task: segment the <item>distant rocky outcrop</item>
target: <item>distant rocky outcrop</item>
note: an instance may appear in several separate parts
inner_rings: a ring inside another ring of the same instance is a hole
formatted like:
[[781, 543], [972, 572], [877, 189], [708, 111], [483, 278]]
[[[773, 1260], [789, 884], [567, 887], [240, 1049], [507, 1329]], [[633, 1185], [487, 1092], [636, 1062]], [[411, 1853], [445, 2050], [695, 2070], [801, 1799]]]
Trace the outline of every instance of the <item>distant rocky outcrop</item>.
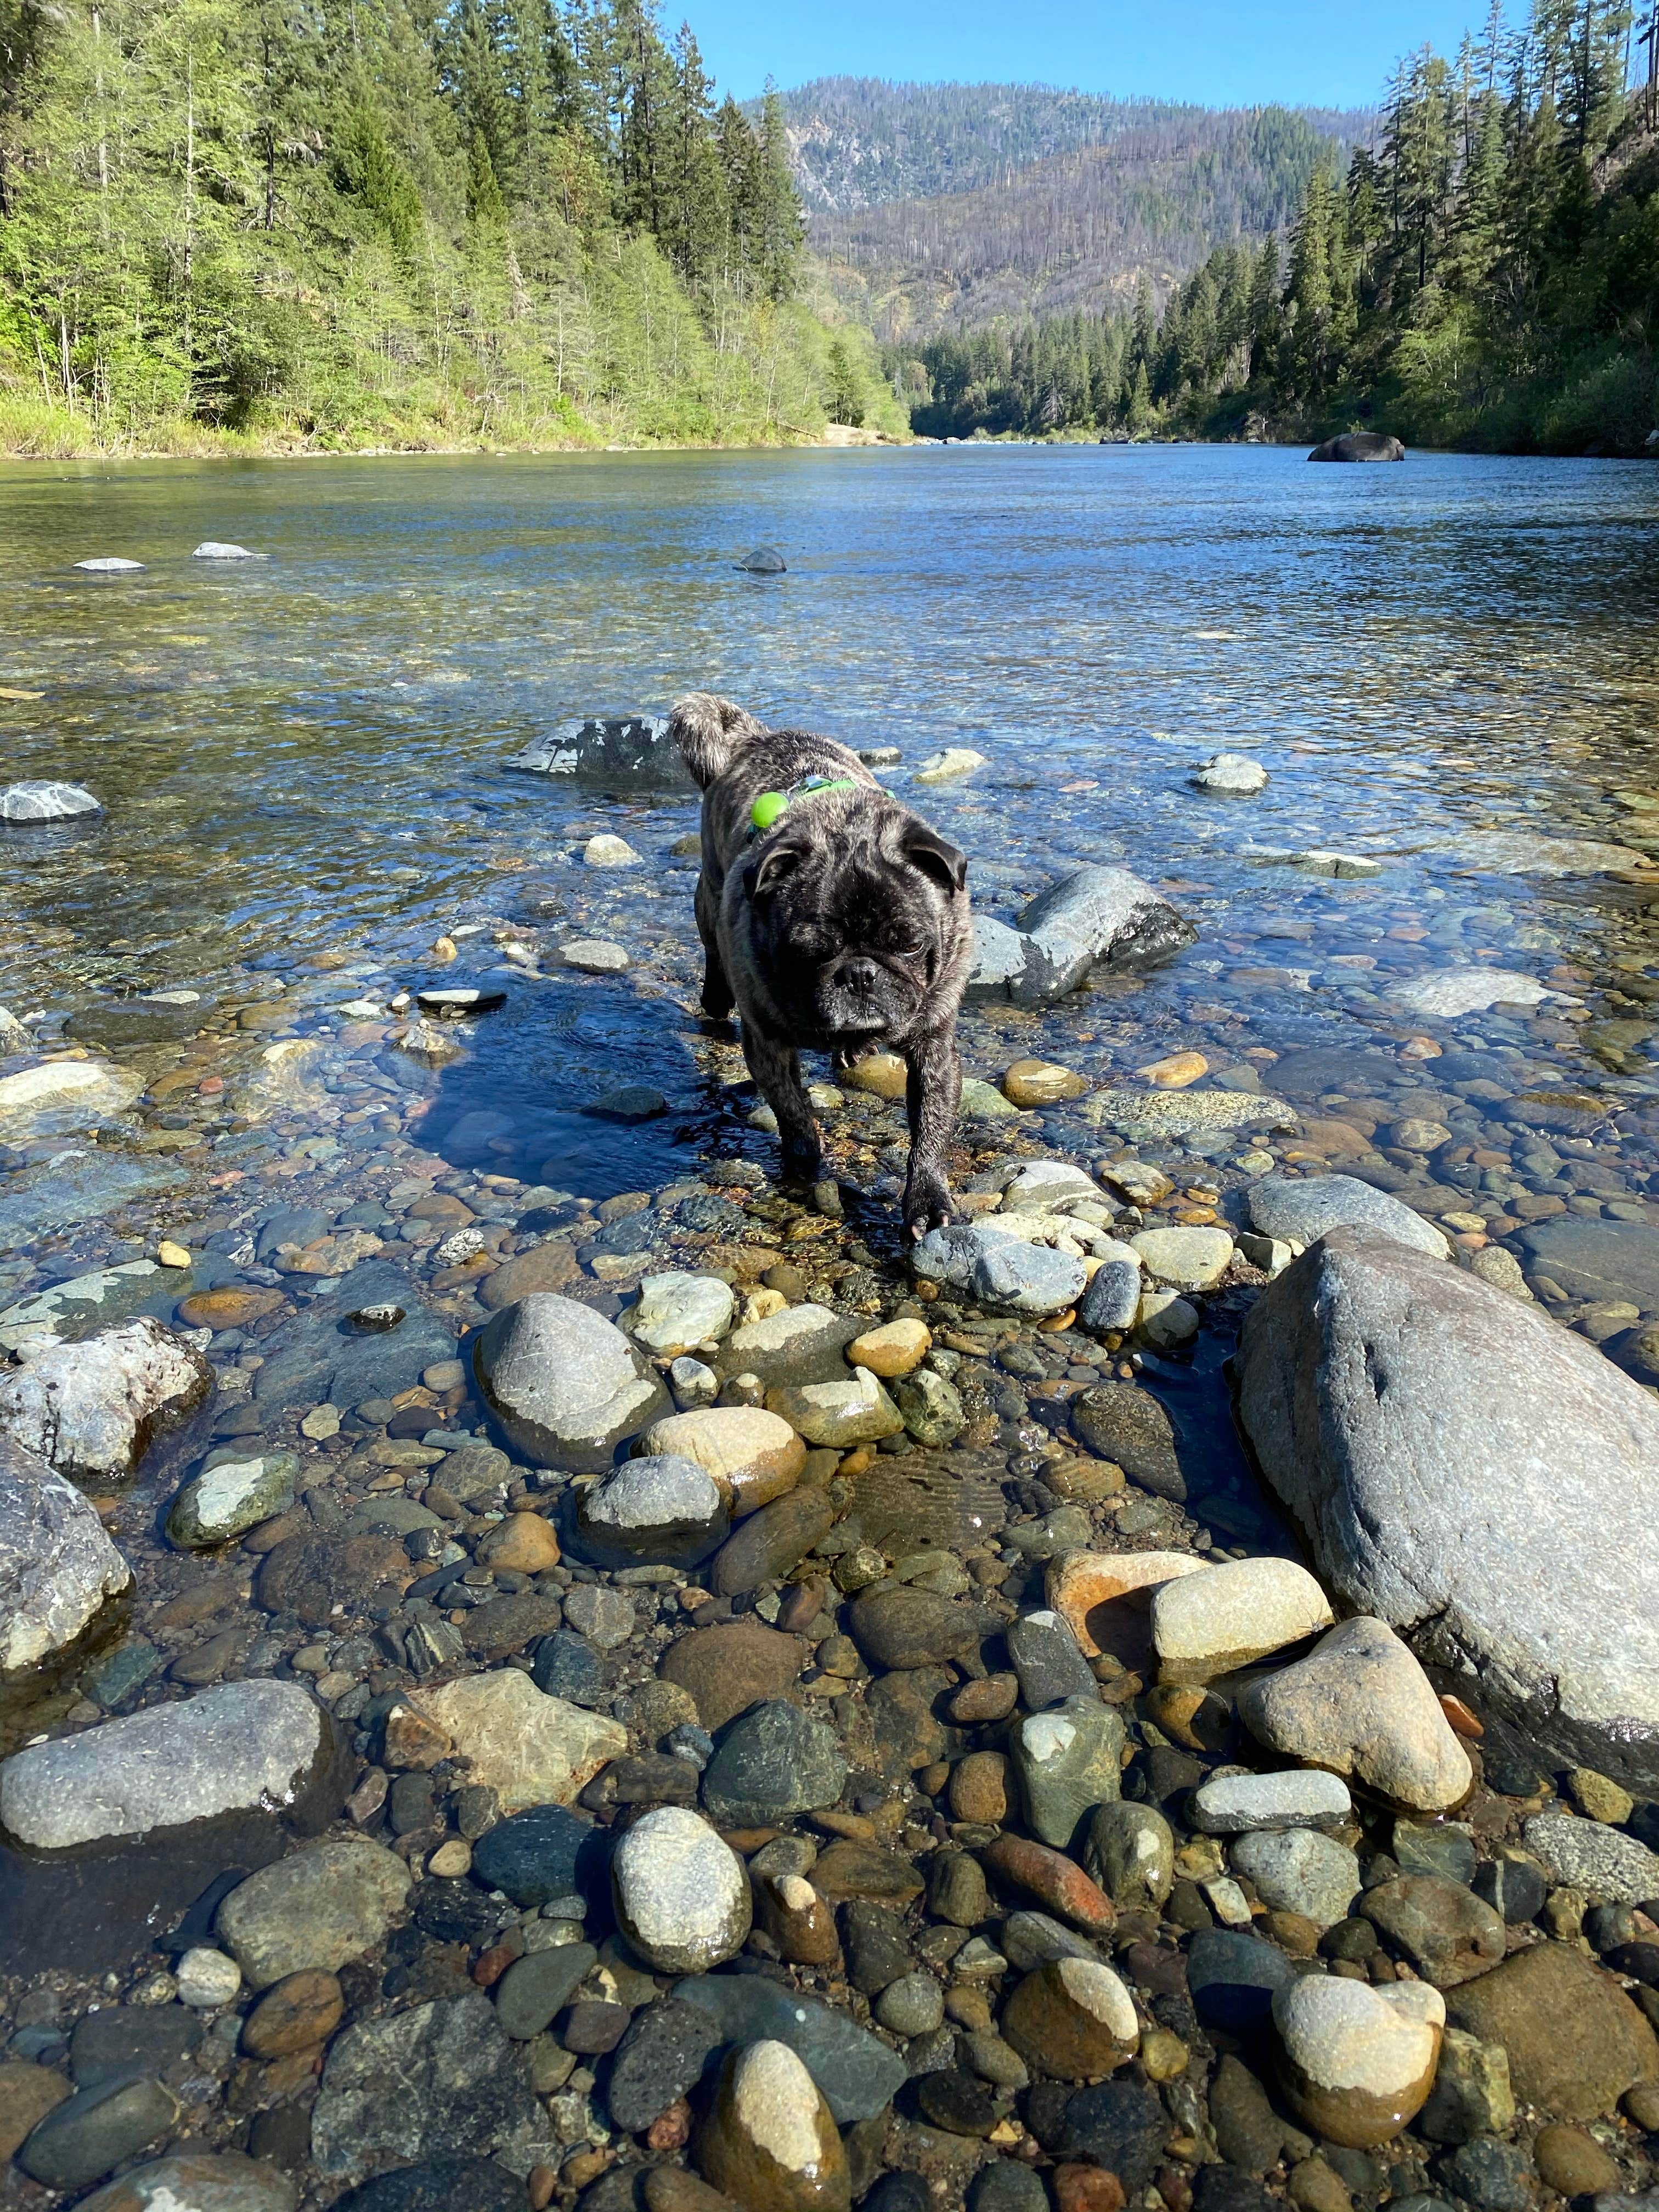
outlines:
[[1364, 463], [1399, 462], [1406, 459], [1406, 448], [1401, 441], [1394, 435], [1372, 432], [1353, 432], [1339, 434], [1322, 442], [1308, 456], [1311, 462]]

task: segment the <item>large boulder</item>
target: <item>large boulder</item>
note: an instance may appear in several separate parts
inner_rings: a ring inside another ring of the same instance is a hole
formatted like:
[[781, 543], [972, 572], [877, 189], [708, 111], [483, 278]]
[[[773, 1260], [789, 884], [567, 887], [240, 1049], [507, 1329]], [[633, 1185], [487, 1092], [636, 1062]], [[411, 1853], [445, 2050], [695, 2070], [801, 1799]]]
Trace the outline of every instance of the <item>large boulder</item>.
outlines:
[[33, 1665], [74, 1642], [106, 1600], [126, 1588], [132, 1577], [88, 1499], [42, 1459], [0, 1431], [0, 1674]]
[[1352, 432], [1336, 435], [1322, 442], [1308, 455], [1310, 462], [1362, 463], [1397, 462], [1404, 460], [1407, 452], [1401, 441], [1393, 435], [1371, 432]]
[[0, 1376], [0, 1429], [74, 1480], [104, 1482], [132, 1475], [150, 1445], [190, 1417], [214, 1390], [213, 1370], [204, 1356], [155, 1319], [142, 1316], [100, 1332], [76, 1345], [26, 1345], [17, 1357], [21, 1364]]
[[158, 1705], [61, 1739], [29, 1744], [0, 1765], [0, 1826], [26, 1845], [44, 1850], [148, 1833], [233, 1812], [294, 1805], [327, 1765], [334, 1743], [326, 1715], [298, 1683], [251, 1679], [206, 1689], [186, 1702]]
[[1010, 981], [1010, 994], [1019, 1003], [1040, 1003], [1076, 988], [1097, 964], [1116, 969], [1141, 969], [1167, 960], [1196, 939], [1197, 930], [1170, 902], [1127, 870], [1090, 865], [1064, 878], [1030, 903], [1019, 917], [1019, 929], [1025, 940], [1024, 966]]
[[1352, 1609], [1388, 1621], [1431, 1664], [1479, 1677], [1484, 1701], [1520, 1723], [1562, 1759], [1647, 1782], [1659, 1777], [1659, 1565], [1650, 1536], [1659, 1500], [1659, 1405], [1589, 1344], [1498, 1289], [1367, 1228], [1334, 1229], [1268, 1286], [1244, 1323], [1237, 1360], [1238, 1417], [1264, 1475], [1309, 1534], [1318, 1571]]
[[586, 1306], [552, 1292], [534, 1293], [497, 1312], [477, 1339], [473, 1364], [481, 1394], [514, 1448], [532, 1462], [578, 1472], [602, 1472], [611, 1466], [617, 1445], [672, 1407], [665, 1389], [618, 1328]]

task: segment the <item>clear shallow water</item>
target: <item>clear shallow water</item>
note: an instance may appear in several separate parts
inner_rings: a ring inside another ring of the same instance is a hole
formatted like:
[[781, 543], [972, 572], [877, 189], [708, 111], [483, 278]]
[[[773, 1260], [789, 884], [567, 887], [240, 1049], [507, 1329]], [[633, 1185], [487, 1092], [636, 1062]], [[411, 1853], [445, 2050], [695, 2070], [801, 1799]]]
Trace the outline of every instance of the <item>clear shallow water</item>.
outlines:
[[[763, 713], [918, 756], [954, 742], [988, 753], [991, 768], [923, 801], [973, 855], [978, 903], [1002, 914], [1065, 864], [1109, 859], [1167, 882], [1205, 928], [1201, 944], [1131, 1003], [1127, 1058], [1204, 1004], [1224, 1006], [1266, 1048], [1372, 1013], [1389, 975], [1485, 956], [1543, 977], [1562, 959], [1595, 975], [1648, 951], [1642, 888], [1608, 880], [1471, 874], [1457, 840], [1477, 827], [1610, 838], [1641, 823], [1612, 793], [1650, 789], [1659, 730], [1659, 478], [1639, 465], [1415, 455], [1403, 468], [1315, 468], [1278, 449], [1070, 447], [751, 455], [12, 466], [0, 478], [0, 687], [43, 696], [0, 699], [6, 773], [82, 779], [109, 810], [91, 832], [8, 837], [0, 891], [0, 1000], [66, 1017], [100, 997], [185, 984], [210, 994], [324, 954], [365, 964], [368, 980], [420, 980], [422, 951], [446, 927], [524, 920], [525, 876], [564, 901], [552, 933], [617, 935], [640, 963], [627, 986], [558, 984], [559, 1012], [499, 1039], [483, 1079], [498, 1110], [544, 1113], [550, 1091], [639, 1075], [701, 1106], [671, 1008], [642, 1020], [641, 984], [690, 1004], [690, 870], [667, 852], [692, 808], [627, 809], [501, 771], [507, 753], [572, 714], [661, 708], [691, 685], [724, 689]], [[1221, 746], [1258, 755], [1273, 780], [1256, 799], [1203, 799], [1186, 786], [1189, 765]], [[1249, 847], [1334, 847], [1389, 859], [1377, 883], [1339, 882], [1244, 857]], [[651, 865], [611, 878], [570, 866], [586, 828], [623, 828]], [[755, 580], [729, 564], [751, 543], [781, 544], [791, 573]], [[1263, 932], [1297, 929], [1253, 962], [1287, 972], [1273, 985], [1229, 983]], [[115, 550], [149, 563], [143, 575], [91, 580], [72, 562]], [[200, 538], [232, 538], [265, 556], [238, 565], [191, 561]]]

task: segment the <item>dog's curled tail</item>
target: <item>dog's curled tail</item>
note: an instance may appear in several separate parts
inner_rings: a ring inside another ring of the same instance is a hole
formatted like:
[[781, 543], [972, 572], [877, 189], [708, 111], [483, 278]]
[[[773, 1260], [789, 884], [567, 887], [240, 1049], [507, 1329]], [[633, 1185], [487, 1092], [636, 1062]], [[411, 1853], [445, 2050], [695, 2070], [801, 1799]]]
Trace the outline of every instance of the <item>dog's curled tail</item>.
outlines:
[[697, 785], [705, 789], [724, 772], [747, 741], [765, 733], [765, 725], [732, 701], [713, 694], [696, 691], [674, 703], [668, 728]]

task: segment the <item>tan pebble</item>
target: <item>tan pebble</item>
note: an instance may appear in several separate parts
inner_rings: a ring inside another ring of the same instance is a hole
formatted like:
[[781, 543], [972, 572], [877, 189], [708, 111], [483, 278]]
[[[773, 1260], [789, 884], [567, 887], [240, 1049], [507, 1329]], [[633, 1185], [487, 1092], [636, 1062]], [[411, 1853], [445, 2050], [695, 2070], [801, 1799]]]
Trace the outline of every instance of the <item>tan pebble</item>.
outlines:
[[902, 1100], [906, 1095], [908, 1073], [902, 1057], [892, 1053], [870, 1054], [842, 1073], [840, 1079], [843, 1086], [891, 1101]]
[[712, 2111], [696, 2142], [696, 2158], [706, 2179], [740, 2204], [774, 2212], [848, 2212], [852, 2189], [846, 2152], [827, 2103], [799, 2057], [781, 2042], [766, 2040], [734, 2051], [725, 2062]]
[[441, 1845], [427, 1861], [427, 1874], [442, 1879], [457, 1879], [470, 1873], [472, 1856], [470, 1846], [464, 1838], [452, 1838]]
[[1190, 1085], [1209, 1072], [1209, 1063], [1203, 1054], [1194, 1051], [1185, 1051], [1170, 1054], [1139, 1067], [1135, 1072], [1139, 1077], [1162, 1089], [1182, 1089]]
[[454, 940], [447, 934], [439, 937], [433, 945], [429, 957], [439, 963], [447, 963], [453, 961], [458, 956], [458, 948]]
[[406, 1705], [396, 1705], [387, 1716], [384, 1724], [385, 1764], [390, 1769], [427, 1771], [449, 1755], [454, 1746], [448, 1732]]
[[1141, 2062], [1149, 2077], [1160, 2081], [1176, 2079], [1186, 2070], [1190, 2055], [1187, 2045], [1176, 2035], [1165, 2029], [1154, 2028], [1143, 2038], [1140, 2053]]
[[1594, 1821], [1613, 1826], [1621, 1826], [1630, 1819], [1636, 1802], [1630, 1793], [1609, 1778], [1591, 1768], [1579, 1767], [1571, 1770], [1567, 1778], [1568, 1791], [1581, 1812]]
[[162, 1267], [175, 1270], [190, 1268], [192, 1264], [191, 1256], [186, 1249], [170, 1240], [163, 1240], [158, 1244], [156, 1255], [158, 1262]]
[[283, 1978], [264, 1992], [242, 2024], [241, 2045], [249, 2056], [265, 2060], [313, 2050], [330, 2037], [343, 2014], [343, 1994], [335, 1975], [318, 1969], [303, 1969]]
[[1617, 2164], [1604, 2148], [1582, 2129], [1556, 2123], [1544, 2127], [1534, 2141], [1533, 2156], [1538, 2172], [1548, 2187], [1565, 2197], [1607, 2194], [1624, 2187]]
[[1301, 2212], [1351, 2212], [1352, 2197], [1346, 2185], [1322, 2156], [1313, 2156], [1299, 2161], [1292, 2169], [1287, 2179], [1287, 2195]]
[[1029, 1058], [1016, 1061], [1005, 1071], [1001, 1085], [1005, 1096], [1016, 1106], [1025, 1108], [1054, 1103], [1081, 1096], [1090, 1088], [1085, 1077], [1060, 1064]]
[[969, 1753], [952, 1768], [949, 1787], [951, 1808], [956, 1820], [982, 1825], [1000, 1825], [1008, 1816], [1007, 1761], [1002, 1752], [987, 1751]]
[[1108, 2074], [1133, 2053], [1139, 2039], [1134, 2002], [1114, 1971], [1096, 1961], [1065, 1957], [1028, 1973], [1003, 2007], [1000, 2023], [1002, 2036], [1028, 2063], [1062, 2079], [1086, 2081]]
[[532, 2212], [545, 2212], [545, 2208], [550, 2203], [558, 2185], [558, 2175], [554, 2168], [543, 2163], [532, 2167], [526, 2179], [527, 2201]]
[[883, 1379], [899, 1377], [913, 1371], [932, 1346], [932, 1334], [921, 1320], [896, 1320], [861, 1334], [848, 1346], [846, 1356], [850, 1364], [864, 1366]]
[[533, 1512], [524, 1511], [510, 1514], [480, 1542], [477, 1556], [482, 1565], [533, 1575], [557, 1565], [562, 1558], [558, 1538], [550, 1521]]

